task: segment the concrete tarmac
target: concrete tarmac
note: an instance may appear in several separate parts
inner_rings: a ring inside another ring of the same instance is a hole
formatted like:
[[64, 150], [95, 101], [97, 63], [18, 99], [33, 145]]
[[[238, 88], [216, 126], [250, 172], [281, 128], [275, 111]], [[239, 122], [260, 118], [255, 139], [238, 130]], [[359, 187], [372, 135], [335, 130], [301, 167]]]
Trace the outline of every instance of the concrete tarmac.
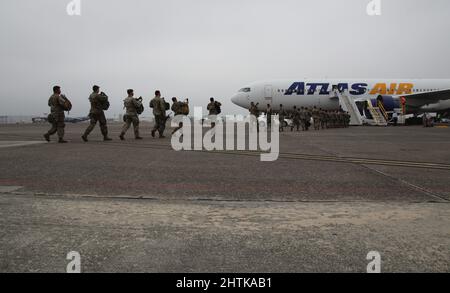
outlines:
[[66, 256], [69, 251], [80, 251], [83, 272], [364, 272], [368, 263], [366, 256], [369, 251], [379, 251], [382, 257], [382, 272], [449, 272], [450, 248], [450, 151], [450, 128], [425, 129], [421, 127], [358, 127], [301, 133], [288, 131], [280, 134], [280, 159], [274, 162], [261, 162], [258, 154], [242, 152], [174, 152], [169, 139], [154, 139], [150, 137], [150, 124], [141, 124], [144, 141], [134, 141], [131, 129], [124, 143], [117, 138], [122, 124], [109, 125], [114, 142], [102, 142], [98, 127], [91, 136], [89, 143], [83, 143], [80, 136], [87, 124], [67, 124], [67, 144], [42, 143], [42, 135], [49, 125], [0, 125], [0, 272], [64, 272], [67, 264]]

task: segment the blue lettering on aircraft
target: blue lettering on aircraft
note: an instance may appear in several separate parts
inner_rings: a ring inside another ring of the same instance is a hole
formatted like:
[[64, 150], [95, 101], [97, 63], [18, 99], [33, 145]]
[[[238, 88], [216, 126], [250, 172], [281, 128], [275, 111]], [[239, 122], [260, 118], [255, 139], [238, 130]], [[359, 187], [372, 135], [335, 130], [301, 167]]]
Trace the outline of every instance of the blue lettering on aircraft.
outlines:
[[[314, 95], [317, 93], [320, 95], [329, 95], [331, 89], [329, 83], [309, 83], [305, 84], [305, 82], [295, 82], [285, 91], [285, 95], [294, 95], [292, 94], [301, 95], [305, 95], [305, 91], [307, 95]], [[345, 91], [351, 88], [350, 95], [362, 95], [366, 93], [368, 85], [367, 83], [355, 83], [350, 86], [348, 83], [338, 83], [337, 87], [339, 91]]]
[[368, 84], [364, 83], [355, 83], [357, 84], [353, 84], [352, 87], [353, 91], [350, 91], [350, 94], [353, 95], [361, 95], [365, 94], [365, 93], [367, 89]]
[[305, 87], [305, 83], [303, 82], [296, 82], [292, 84], [289, 89], [286, 90], [285, 95], [291, 95], [295, 92], [298, 95], [304, 95]]

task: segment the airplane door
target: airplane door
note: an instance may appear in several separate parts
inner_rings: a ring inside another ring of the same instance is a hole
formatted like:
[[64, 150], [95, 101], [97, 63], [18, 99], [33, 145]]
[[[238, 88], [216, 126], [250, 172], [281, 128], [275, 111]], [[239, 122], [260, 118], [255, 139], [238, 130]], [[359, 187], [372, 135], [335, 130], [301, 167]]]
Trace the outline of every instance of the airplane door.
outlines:
[[273, 90], [271, 85], [266, 85], [264, 89], [264, 95], [266, 104], [268, 104], [272, 105], [273, 97]]

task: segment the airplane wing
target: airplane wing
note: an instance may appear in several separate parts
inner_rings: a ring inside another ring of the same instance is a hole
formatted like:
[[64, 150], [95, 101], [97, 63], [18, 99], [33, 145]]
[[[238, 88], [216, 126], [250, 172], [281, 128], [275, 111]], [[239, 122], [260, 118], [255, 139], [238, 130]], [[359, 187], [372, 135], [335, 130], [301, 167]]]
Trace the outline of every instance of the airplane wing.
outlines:
[[395, 98], [405, 98], [406, 102], [406, 105], [409, 107], [419, 108], [425, 105], [439, 103], [437, 102], [444, 100], [449, 100], [450, 98], [450, 89], [444, 89], [446, 90], [433, 91], [431, 92], [417, 93], [405, 95], [393, 96]]

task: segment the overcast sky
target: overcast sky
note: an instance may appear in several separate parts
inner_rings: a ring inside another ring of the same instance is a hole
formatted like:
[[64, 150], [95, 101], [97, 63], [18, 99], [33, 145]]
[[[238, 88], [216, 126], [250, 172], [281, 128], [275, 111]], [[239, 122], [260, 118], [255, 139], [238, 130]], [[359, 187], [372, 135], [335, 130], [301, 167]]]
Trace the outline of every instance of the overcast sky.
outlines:
[[134, 88], [136, 95], [146, 97], [146, 105], [156, 89], [160, 89], [166, 98], [174, 96], [190, 99], [192, 104], [205, 106], [210, 96], [214, 96], [224, 104], [223, 112], [243, 113], [228, 100], [238, 89], [248, 83], [259, 80], [285, 78], [301, 79], [305, 77], [415, 78], [450, 78], [450, 17], [450, 0], [382, 0], [382, 16], [369, 17], [366, 13], [367, 0], [146, 0], [82, 0], [82, 16], [68, 16], [65, 9], [70, 0], [0, 0], [0, 79], [0, 114], [19, 115], [40, 115], [48, 111], [47, 102], [54, 84], [60, 85], [74, 104], [71, 116], [87, 115], [89, 107], [88, 98], [93, 84], [98, 84], [111, 98], [110, 116], [121, 113], [127, 88]]

